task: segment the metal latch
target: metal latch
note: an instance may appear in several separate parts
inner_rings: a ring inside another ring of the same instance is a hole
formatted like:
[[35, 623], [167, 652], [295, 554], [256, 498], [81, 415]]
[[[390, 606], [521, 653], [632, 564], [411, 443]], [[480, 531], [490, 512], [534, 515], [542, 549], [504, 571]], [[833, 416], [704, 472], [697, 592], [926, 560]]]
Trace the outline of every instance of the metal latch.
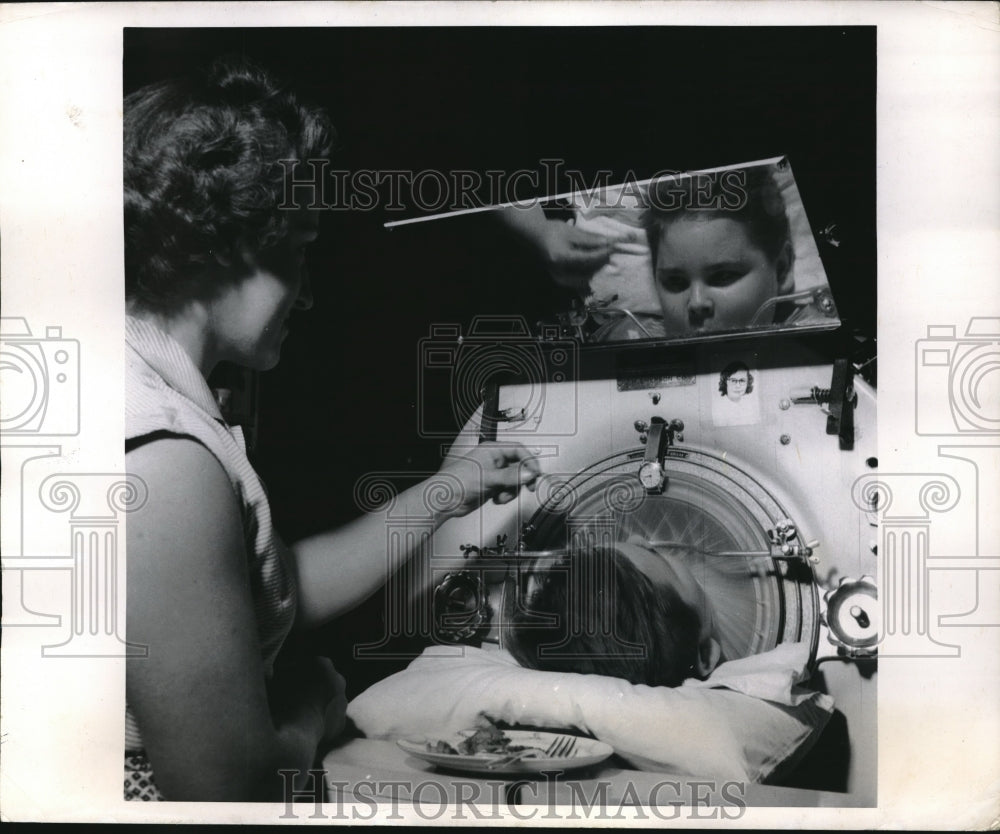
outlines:
[[847, 359], [839, 359], [834, 362], [830, 388], [820, 388], [816, 386], [806, 391], [792, 391], [790, 397], [792, 404], [811, 404], [826, 405], [827, 420], [826, 434], [838, 436], [840, 449], [847, 451], [854, 449], [855, 432], [854, 427], [854, 411], [857, 401], [857, 394], [853, 386], [853, 367]]
[[817, 564], [820, 560], [812, 553], [819, 545], [819, 541], [812, 541], [805, 543], [799, 542], [797, 529], [792, 521], [788, 519], [784, 519], [777, 522], [774, 527], [766, 532], [775, 551], [772, 555], [776, 558], [789, 559], [801, 558], [812, 564]]

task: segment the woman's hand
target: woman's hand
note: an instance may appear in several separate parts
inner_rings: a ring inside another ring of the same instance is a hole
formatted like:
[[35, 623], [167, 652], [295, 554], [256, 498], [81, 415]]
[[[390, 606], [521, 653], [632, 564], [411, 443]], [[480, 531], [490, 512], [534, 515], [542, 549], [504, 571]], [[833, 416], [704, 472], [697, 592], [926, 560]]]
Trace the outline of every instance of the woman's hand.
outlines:
[[297, 622], [300, 627], [314, 627], [346, 612], [366, 599], [382, 586], [400, 563], [414, 554], [417, 537], [407, 536], [402, 550], [397, 550], [388, 535], [391, 516], [429, 521], [436, 527], [449, 519], [468, 514], [490, 499], [498, 503], [513, 501], [523, 485], [532, 491], [541, 472], [536, 458], [520, 444], [489, 442], [476, 444], [475, 433], [461, 437], [445, 456], [442, 467], [437, 473], [396, 495], [382, 507], [370, 511], [335, 530], [296, 542], [291, 551], [291, 559], [297, 568], [300, 593]]
[[503, 226], [527, 244], [536, 252], [556, 283], [580, 292], [586, 292], [591, 278], [598, 269], [609, 261], [614, 242], [603, 235], [583, 230], [561, 220], [548, 218], [539, 204], [528, 207], [509, 206], [494, 213], [496, 220]]
[[557, 284], [580, 292], [586, 292], [591, 278], [595, 272], [609, 261], [611, 253], [611, 243], [605, 236], [578, 228], [568, 223], [553, 219], [547, 221], [535, 243], [545, 265]]
[[425, 502], [437, 509], [445, 519], [467, 515], [491, 498], [496, 504], [505, 504], [515, 499], [522, 486], [534, 491], [536, 481], [541, 473], [537, 458], [521, 444], [489, 441], [465, 448], [452, 448], [437, 475], [425, 481]]

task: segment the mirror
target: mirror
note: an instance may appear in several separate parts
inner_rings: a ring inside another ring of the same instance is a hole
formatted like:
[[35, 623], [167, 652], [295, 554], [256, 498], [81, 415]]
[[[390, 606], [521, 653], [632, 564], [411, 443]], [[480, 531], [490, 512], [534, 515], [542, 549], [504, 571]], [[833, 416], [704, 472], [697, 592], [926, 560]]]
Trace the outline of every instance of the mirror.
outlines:
[[841, 323], [816, 242], [787, 156], [759, 161], [682, 173], [666, 172], [647, 180], [610, 185], [598, 184], [580, 191], [488, 208], [513, 235], [535, 243], [532, 251], [542, 253], [554, 283], [567, 290], [549, 315], [536, 323], [541, 339], [570, 337], [587, 344], [611, 344], [641, 341], [674, 342], [708, 341], [742, 334], [836, 329]]
[[[566, 224], [607, 238], [608, 261], [577, 283], [578, 292], [569, 309], [556, 312], [556, 321], [583, 341], [603, 343], [648, 339], [703, 340], [740, 333], [835, 328], [841, 323], [788, 158], [781, 157], [752, 163], [677, 174], [569, 195], [572, 216]], [[564, 274], [556, 279], [569, 285], [577, 276]]]

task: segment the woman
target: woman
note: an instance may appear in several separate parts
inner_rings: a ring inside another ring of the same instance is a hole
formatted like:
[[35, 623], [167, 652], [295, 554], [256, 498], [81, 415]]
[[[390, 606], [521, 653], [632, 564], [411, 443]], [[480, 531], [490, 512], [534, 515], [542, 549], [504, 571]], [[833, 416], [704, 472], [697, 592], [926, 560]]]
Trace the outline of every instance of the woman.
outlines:
[[738, 402], [746, 394], [753, 393], [753, 376], [746, 364], [738, 360], [730, 363], [721, 371], [718, 386], [720, 395], [734, 402]]
[[[126, 460], [129, 472], [146, 482], [150, 500], [128, 520], [128, 638], [148, 647], [148, 656], [127, 661], [126, 797], [183, 800], [281, 800], [284, 786], [279, 770], [307, 771], [320, 744], [335, 738], [345, 723], [344, 682], [324, 657], [275, 675], [273, 662], [291, 628], [310, 628], [337, 616], [368, 597], [387, 578], [383, 514], [372, 513], [334, 531], [286, 547], [272, 528], [266, 495], [245, 454], [242, 434], [224, 423], [205, 380], [221, 360], [264, 371], [276, 365], [292, 315], [313, 304], [304, 265], [305, 249], [318, 235], [318, 215], [304, 208], [285, 208], [287, 161], [324, 158], [334, 135], [325, 114], [302, 104], [264, 71], [244, 61], [220, 61], [201, 77], [152, 85], [127, 96], [124, 111], [124, 159], [127, 334]], [[520, 445], [482, 444], [464, 457], [450, 457], [436, 476], [396, 497], [394, 511], [434, 518], [435, 525], [473, 510], [488, 498], [501, 503], [514, 499], [522, 484], [532, 488], [539, 469]]]
[[737, 360], [730, 363], [720, 372], [718, 387], [719, 397], [712, 400], [712, 418], [715, 425], [728, 426], [754, 425], [760, 422], [760, 409], [758, 396], [753, 394], [755, 387], [755, 379], [753, 374], [745, 363]]

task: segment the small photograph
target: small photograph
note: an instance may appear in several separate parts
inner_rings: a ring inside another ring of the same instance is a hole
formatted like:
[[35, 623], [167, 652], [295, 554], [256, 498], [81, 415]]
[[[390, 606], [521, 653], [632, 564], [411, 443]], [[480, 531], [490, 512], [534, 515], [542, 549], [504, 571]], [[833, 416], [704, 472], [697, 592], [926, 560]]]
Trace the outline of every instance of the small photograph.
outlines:
[[718, 376], [718, 391], [712, 401], [712, 420], [715, 425], [722, 426], [754, 425], [760, 423], [760, 413], [759, 372], [754, 373], [745, 361], [736, 359], [727, 363]]

